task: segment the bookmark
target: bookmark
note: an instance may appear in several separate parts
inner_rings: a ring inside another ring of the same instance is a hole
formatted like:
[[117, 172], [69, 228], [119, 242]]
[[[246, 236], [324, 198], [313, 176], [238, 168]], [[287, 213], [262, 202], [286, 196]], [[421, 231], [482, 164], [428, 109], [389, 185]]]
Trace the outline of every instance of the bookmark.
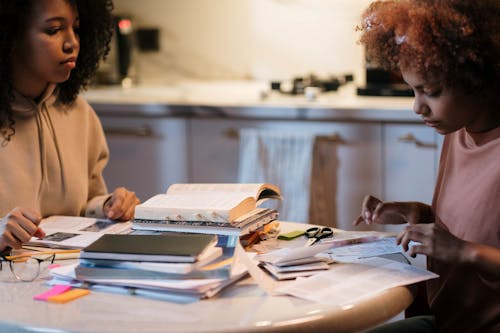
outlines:
[[47, 301], [49, 297], [55, 296], [63, 293], [66, 292], [72, 288], [71, 286], [67, 285], [56, 285], [50, 289], [49, 290], [42, 293], [34, 296], [33, 298], [36, 300], [45, 301]]
[[60, 294], [46, 298], [48, 302], [57, 303], [66, 303], [73, 300], [89, 294], [90, 292], [89, 290], [85, 289], [76, 288]]

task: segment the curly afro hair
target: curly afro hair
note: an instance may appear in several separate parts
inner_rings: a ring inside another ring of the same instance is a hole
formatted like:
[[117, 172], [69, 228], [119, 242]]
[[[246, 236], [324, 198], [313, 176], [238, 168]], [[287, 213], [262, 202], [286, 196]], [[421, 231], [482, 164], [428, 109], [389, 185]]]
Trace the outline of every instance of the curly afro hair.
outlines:
[[402, 67], [410, 67], [425, 78], [439, 78], [446, 85], [464, 89], [468, 93], [480, 93], [487, 87], [498, 93], [499, 48], [500, 34], [500, 0], [476, 0], [472, 1], [456, 0], [392, 0], [388, 1], [377, 1], [371, 4], [362, 15], [362, 22], [357, 28], [362, 32], [360, 43], [365, 46], [367, 59], [388, 70], [398, 70]]
[[[109, 45], [113, 32], [113, 18], [111, 13], [113, 9], [113, 4], [111, 0], [65, 0], [77, 8], [80, 20], [79, 32], [80, 40], [80, 49], [77, 66], [72, 71], [68, 80], [58, 85], [59, 89], [58, 101], [64, 104], [71, 104], [76, 98], [79, 92], [87, 86], [94, 75], [101, 59], [105, 58], [109, 51]], [[15, 132], [15, 124], [12, 113], [11, 104], [13, 100], [13, 93], [12, 80], [10, 72], [10, 61], [12, 50], [15, 45], [16, 41], [20, 39], [32, 11], [33, 5], [37, 0], [0, 0], [0, 21], [2, 25], [0, 32], [0, 128], [4, 137], [8, 141]], [[4, 131], [7, 126], [10, 131]]]

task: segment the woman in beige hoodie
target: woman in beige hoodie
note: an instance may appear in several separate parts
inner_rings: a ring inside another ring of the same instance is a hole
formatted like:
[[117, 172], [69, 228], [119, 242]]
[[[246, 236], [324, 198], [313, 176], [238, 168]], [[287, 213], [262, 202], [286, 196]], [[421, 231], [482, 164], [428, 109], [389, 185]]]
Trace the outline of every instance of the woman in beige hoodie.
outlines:
[[0, 0], [0, 78], [0, 218], [0, 250], [19, 247], [33, 236], [44, 237], [44, 232], [38, 226], [42, 218], [52, 215], [67, 215], [105, 217], [117, 220], [130, 220], [133, 216], [135, 206], [139, 201], [133, 192], [119, 187], [109, 195], [101, 172], [108, 161], [108, 150], [101, 125], [93, 109], [78, 94], [88, 83], [95, 71], [99, 60], [107, 53], [112, 31], [111, 0]]

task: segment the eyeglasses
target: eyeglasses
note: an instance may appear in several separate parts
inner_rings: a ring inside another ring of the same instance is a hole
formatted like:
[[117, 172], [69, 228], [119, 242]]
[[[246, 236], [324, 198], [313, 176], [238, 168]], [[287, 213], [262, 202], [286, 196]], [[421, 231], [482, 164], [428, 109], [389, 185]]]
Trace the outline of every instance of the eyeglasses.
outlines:
[[33, 281], [53, 263], [55, 258], [55, 254], [50, 254], [24, 255], [20, 254], [22, 255], [0, 256], [0, 270], [2, 270], [5, 263], [9, 262], [9, 267], [11, 272], [15, 279], [20, 281], [29, 282]]

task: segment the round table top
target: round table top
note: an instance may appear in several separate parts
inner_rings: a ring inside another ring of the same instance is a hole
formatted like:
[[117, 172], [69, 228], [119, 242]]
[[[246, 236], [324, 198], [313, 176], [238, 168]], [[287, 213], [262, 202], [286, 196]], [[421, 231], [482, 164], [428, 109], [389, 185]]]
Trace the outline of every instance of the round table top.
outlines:
[[[58, 304], [32, 300], [34, 296], [50, 288], [42, 278], [30, 283], [20, 282], [0, 282], [0, 331], [37, 332], [211, 332], [293, 332], [298, 331], [323, 332], [352, 332], [366, 329], [382, 323], [398, 314], [411, 304], [413, 296], [408, 287], [395, 287], [360, 301], [341, 306], [335, 306], [313, 302], [286, 295], [272, 296], [263, 291], [251, 278], [247, 278], [225, 290], [214, 298], [186, 304], [181, 304], [129, 295], [96, 292], [65, 304]], [[10, 273], [8, 269], [3, 269], [0, 273], [1, 280], [5, 280], [5, 275]]]

